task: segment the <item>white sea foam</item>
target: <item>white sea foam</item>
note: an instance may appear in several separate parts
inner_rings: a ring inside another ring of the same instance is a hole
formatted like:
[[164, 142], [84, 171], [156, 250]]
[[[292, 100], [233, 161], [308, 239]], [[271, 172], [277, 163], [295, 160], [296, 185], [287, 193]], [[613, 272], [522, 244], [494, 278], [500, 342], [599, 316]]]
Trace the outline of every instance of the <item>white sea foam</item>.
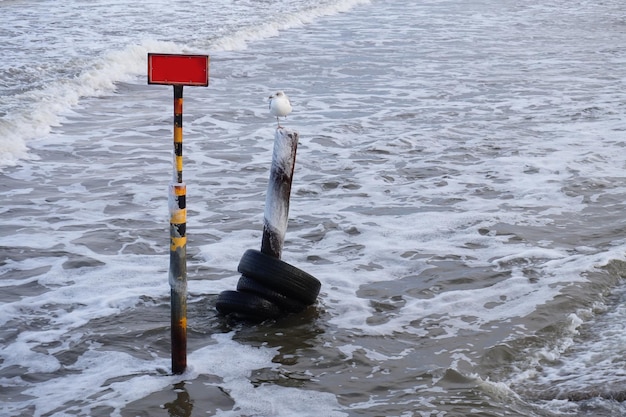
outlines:
[[62, 79], [53, 81], [41, 88], [29, 91], [11, 98], [15, 105], [0, 121], [0, 164], [12, 165], [22, 158], [31, 156], [27, 153], [27, 145], [30, 140], [46, 136], [52, 128], [61, 124], [65, 114], [77, 104], [82, 97], [99, 97], [113, 93], [118, 82], [128, 81], [145, 72], [147, 52], [155, 50], [165, 53], [181, 52], [181, 47], [169, 42], [156, 42], [150, 41], [139, 45], [133, 45], [123, 50], [110, 52], [92, 62], [93, 67], [86, 69], [73, 79]]
[[[370, 0], [340, 0], [297, 9], [281, 14], [266, 23], [252, 22], [230, 34], [226, 34], [207, 43], [206, 39], [183, 41], [164, 41], [153, 38], [137, 42], [133, 33], [118, 49], [104, 49], [96, 54], [84, 56], [72, 61], [59, 62], [58, 66], [68, 67], [52, 69], [60, 74], [57, 78], [42, 77], [47, 81], [37, 79], [37, 71], [22, 85], [10, 85], [7, 80], [5, 87], [26, 92], [5, 96], [6, 104], [0, 108], [0, 128], [0, 166], [15, 165], [20, 159], [33, 157], [28, 151], [28, 141], [46, 136], [54, 126], [58, 126], [64, 119], [64, 115], [78, 103], [81, 98], [102, 96], [114, 93], [117, 83], [125, 82], [144, 75], [146, 70], [146, 57], [148, 52], [173, 53], [211, 53], [217, 51], [244, 49], [248, 42], [276, 36], [282, 31], [309, 23], [320, 17], [344, 12], [358, 5], [365, 4]], [[117, 18], [131, 19], [134, 15], [130, 12]], [[94, 38], [92, 42], [103, 45], [102, 39]], [[164, 24], [154, 30], [168, 31]], [[31, 60], [41, 60], [41, 57], [32, 56]], [[31, 61], [23, 65], [37, 65]], [[77, 76], [68, 78], [67, 73]], [[98, 19], [97, 14], [90, 18]], [[89, 15], [80, 18], [89, 19]], [[204, 22], [192, 22], [199, 25]], [[71, 43], [71, 38], [65, 41]]]
[[321, 17], [333, 15], [347, 11], [357, 6], [370, 3], [371, 0], [342, 0], [338, 1], [324, 2], [319, 5], [315, 4], [309, 7], [290, 13], [280, 12], [266, 21], [253, 26], [244, 28], [224, 37], [212, 42], [211, 49], [227, 51], [240, 50], [246, 49], [248, 43], [277, 36], [283, 31], [290, 29], [301, 27], [312, 22]]

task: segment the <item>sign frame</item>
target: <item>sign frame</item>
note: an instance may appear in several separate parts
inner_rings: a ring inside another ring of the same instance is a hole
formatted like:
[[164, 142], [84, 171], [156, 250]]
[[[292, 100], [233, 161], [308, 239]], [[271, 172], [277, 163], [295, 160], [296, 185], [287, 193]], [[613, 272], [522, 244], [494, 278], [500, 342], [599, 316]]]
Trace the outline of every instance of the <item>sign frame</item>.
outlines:
[[191, 86], [203, 86], [205, 87], [209, 85], [209, 55], [185, 54], [148, 53], [148, 84]]

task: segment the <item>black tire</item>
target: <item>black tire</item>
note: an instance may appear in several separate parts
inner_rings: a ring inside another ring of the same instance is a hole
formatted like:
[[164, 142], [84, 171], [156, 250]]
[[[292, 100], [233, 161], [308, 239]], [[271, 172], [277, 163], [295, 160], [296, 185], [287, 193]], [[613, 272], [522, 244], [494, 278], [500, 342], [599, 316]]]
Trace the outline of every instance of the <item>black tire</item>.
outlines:
[[216, 303], [216, 308], [221, 314], [228, 315], [234, 315], [240, 318], [255, 321], [262, 321], [266, 319], [278, 318], [281, 314], [281, 309], [276, 305], [270, 301], [255, 294], [244, 292], [232, 291], [228, 290], [220, 293]]
[[284, 310], [291, 313], [296, 313], [304, 310], [307, 306], [307, 305], [297, 300], [289, 298], [284, 295], [265, 286], [254, 279], [242, 274], [237, 285], [237, 291], [244, 292], [253, 293], [272, 302]]
[[279, 259], [264, 254], [256, 250], [249, 249], [243, 255], [238, 266], [238, 271], [247, 276], [252, 278], [266, 287], [275, 291], [289, 298], [297, 300], [307, 305], [313, 304], [316, 300], [321, 287], [321, 282], [311, 275]]

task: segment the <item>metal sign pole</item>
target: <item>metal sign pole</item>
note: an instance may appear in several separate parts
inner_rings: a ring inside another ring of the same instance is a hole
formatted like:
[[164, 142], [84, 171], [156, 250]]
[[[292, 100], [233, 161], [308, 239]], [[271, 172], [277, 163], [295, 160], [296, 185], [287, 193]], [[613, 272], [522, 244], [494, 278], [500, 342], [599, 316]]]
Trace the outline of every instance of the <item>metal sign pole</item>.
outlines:
[[173, 179], [170, 185], [169, 203], [170, 217], [170, 257], [169, 282], [171, 289], [171, 322], [172, 366], [173, 373], [178, 374], [182, 373], [186, 368], [187, 324], [187, 299], [186, 236], [186, 185], [183, 181], [182, 174], [183, 167], [182, 152], [182, 123], [183, 85], [174, 85], [174, 166]]
[[174, 143], [173, 174], [169, 189], [168, 203], [170, 215], [170, 249], [169, 282], [171, 290], [171, 336], [172, 370], [174, 374], [180, 374], [185, 371], [187, 364], [187, 301], [186, 230], [186, 185], [183, 180], [183, 137], [182, 132], [183, 110], [183, 85], [208, 86], [209, 78], [209, 56], [203, 55], [152, 54], [148, 53], [148, 84], [174, 85]]

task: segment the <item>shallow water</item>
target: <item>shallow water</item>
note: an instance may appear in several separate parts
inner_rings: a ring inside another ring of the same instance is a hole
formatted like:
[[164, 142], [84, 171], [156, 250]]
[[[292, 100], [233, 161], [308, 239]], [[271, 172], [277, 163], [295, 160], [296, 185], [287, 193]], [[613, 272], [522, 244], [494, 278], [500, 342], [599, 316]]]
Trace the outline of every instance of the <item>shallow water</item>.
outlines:
[[[114, 83], [114, 90], [88, 94], [21, 138], [27, 150], [6, 147], [0, 190], [3, 197], [0, 252], [0, 393], [2, 414], [21, 416], [197, 416], [320, 416], [606, 416], [623, 414], [623, 353], [621, 339], [624, 263], [624, 108], [625, 53], [626, 20], [620, 3], [551, 2], [528, 6], [509, 2], [400, 1], [362, 2], [320, 14], [297, 2], [288, 2], [289, 12], [265, 33], [253, 24], [280, 5], [269, 1], [266, 9], [240, 3], [252, 11], [204, 34], [190, 20], [191, 46], [149, 39], [124, 57], [125, 69], [95, 72]], [[260, 246], [263, 210], [275, 125], [267, 110], [266, 96], [280, 87], [290, 95], [295, 111], [282, 124], [300, 133], [284, 258], [323, 281], [318, 304], [304, 313], [261, 324], [238, 324], [215, 314], [216, 295], [237, 285], [237, 264], [244, 250]], [[171, 175], [172, 88], [145, 85], [143, 52], [150, 45], [211, 54], [211, 86], [185, 89], [184, 151], [188, 209], [189, 336], [187, 373], [170, 376], [167, 190]], [[125, 52], [133, 49], [134, 36], [119, 38]], [[159, 31], [143, 30], [141, 38], [159, 37]], [[0, 128], [16, 121], [5, 116]], [[93, 50], [107, 49], [93, 39]], [[99, 16], [87, 7], [84, 16]]]

